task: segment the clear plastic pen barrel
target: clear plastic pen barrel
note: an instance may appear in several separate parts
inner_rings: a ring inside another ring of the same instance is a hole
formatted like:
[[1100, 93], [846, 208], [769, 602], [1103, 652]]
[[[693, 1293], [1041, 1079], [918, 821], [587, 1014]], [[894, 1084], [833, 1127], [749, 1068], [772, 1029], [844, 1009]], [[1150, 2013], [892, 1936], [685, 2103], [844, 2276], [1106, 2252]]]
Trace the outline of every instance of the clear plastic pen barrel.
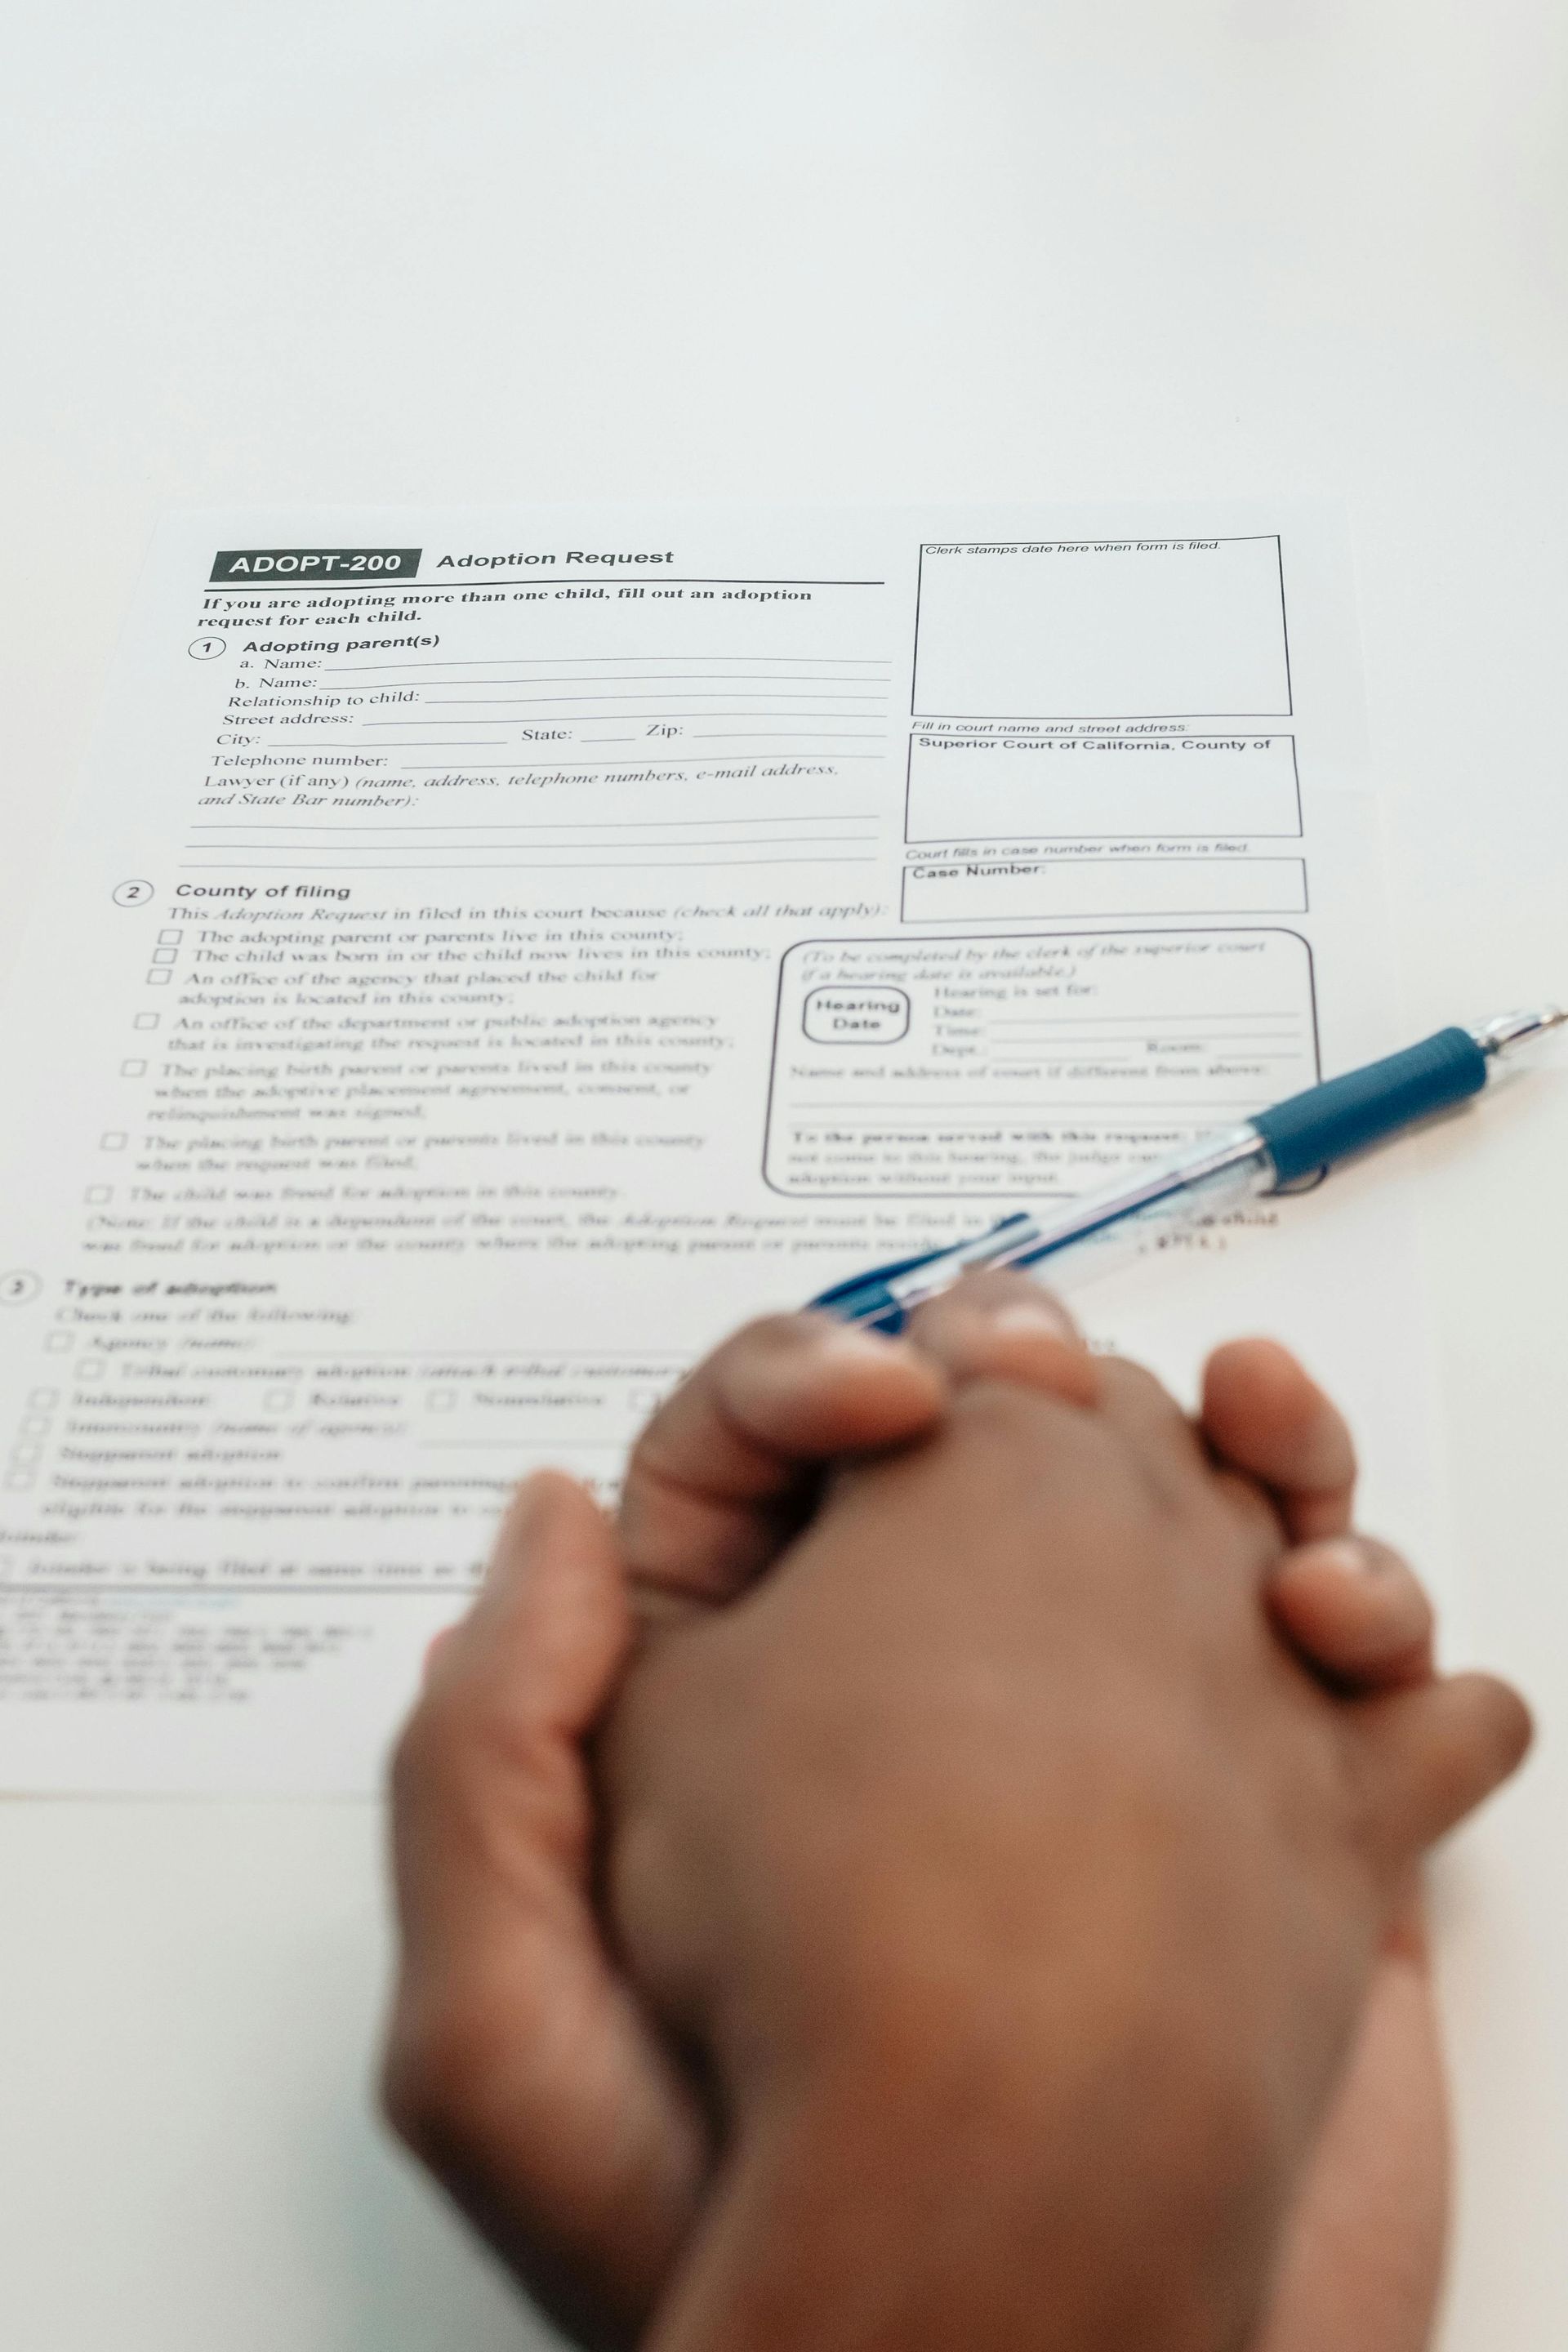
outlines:
[[1078, 1197], [1056, 1214], [1024, 1214], [1008, 1220], [990, 1232], [889, 1281], [887, 1287], [905, 1312], [950, 1286], [956, 1270], [1008, 1267], [1026, 1270], [1055, 1286], [1108, 1268], [1134, 1252], [1156, 1224], [1200, 1223], [1273, 1189], [1277, 1176], [1267, 1147], [1254, 1126], [1243, 1124], [1126, 1175], [1097, 1192]]

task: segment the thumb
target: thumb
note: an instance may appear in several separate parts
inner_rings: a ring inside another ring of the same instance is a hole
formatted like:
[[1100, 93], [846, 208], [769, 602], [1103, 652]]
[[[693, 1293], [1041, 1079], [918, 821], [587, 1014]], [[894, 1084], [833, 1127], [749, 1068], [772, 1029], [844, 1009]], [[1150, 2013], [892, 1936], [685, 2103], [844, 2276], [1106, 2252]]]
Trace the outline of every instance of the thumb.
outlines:
[[609, 1527], [587, 1494], [560, 1474], [543, 1474], [525, 1486], [504, 1523], [479, 1600], [433, 1655], [426, 1691], [399, 1744], [393, 1772], [393, 1843], [402, 1947], [383, 2084], [392, 2123], [543, 2305], [586, 2343], [608, 2347], [635, 2340], [689, 2228], [707, 2160], [696, 2104], [608, 1959], [593, 1907], [595, 1814], [582, 1745], [608, 1700], [629, 1646], [631, 1624], [621, 1560]]

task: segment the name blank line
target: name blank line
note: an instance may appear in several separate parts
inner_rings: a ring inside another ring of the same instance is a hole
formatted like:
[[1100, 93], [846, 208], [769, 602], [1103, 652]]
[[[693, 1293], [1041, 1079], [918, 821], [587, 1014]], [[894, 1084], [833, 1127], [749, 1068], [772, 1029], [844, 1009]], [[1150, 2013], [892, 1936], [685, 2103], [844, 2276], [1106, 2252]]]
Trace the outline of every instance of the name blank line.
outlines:
[[[640, 682], [679, 686], [717, 683], [737, 692], [748, 689], [748, 672], [606, 670], [584, 672], [569, 676], [546, 673], [538, 676], [473, 681], [432, 681], [463, 686], [467, 698], [482, 698], [475, 690], [493, 686], [509, 687], [561, 684], [571, 686], [617, 685]], [[758, 674], [758, 688], [768, 690], [784, 685], [844, 687], [854, 681], [836, 673], [817, 674], [803, 668], [770, 677]], [[886, 676], [865, 680], [868, 689], [888, 685]], [[345, 689], [321, 689], [340, 696], [350, 691]]]
[[526, 667], [537, 662], [711, 661], [733, 662], [754, 665], [816, 661], [826, 667], [890, 668], [888, 657], [838, 657], [812, 655], [771, 656], [747, 654], [709, 656], [688, 653], [647, 656], [555, 655], [421, 659], [373, 665], [327, 663], [322, 667], [329, 672], [364, 672], [420, 667]]

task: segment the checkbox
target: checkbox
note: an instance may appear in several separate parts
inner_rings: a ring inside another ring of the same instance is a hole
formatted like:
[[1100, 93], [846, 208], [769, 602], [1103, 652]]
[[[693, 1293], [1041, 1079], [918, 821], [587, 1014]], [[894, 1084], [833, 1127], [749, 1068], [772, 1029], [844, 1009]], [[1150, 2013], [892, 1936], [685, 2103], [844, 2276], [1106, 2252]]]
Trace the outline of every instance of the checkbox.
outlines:
[[162, 947], [154, 950], [152, 961], [156, 965], [172, 965], [176, 960], [177, 949]]
[[286, 1389], [275, 1389], [265, 1392], [263, 1400], [265, 1409], [277, 1412], [285, 1412], [291, 1409], [295, 1401], [294, 1392]]
[[111, 1186], [100, 1184], [89, 1187], [83, 1198], [88, 1205], [101, 1205], [112, 1201], [113, 1193]]
[[27, 1400], [28, 1406], [36, 1409], [51, 1408], [59, 1402], [59, 1390], [53, 1388], [37, 1388], [29, 1392]]
[[446, 1412], [453, 1410], [457, 1402], [456, 1392], [449, 1389], [434, 1389], [427, 1393], [426, 1403], [429, 1409], [436, 1412]]
[[163, 929], [157, 935], [157, 945], [162, 946], [179, 946], [183, 934], [177, 929]]
[[12, 1448], [9, 1457], [10, 1466], [16, 1469], [36, 1469], [40, 1459], [41, 1450], [37, 1444], [19, 1444]]
[[629, 1402], [632, 1411], [640, 1413], [651, 1413], [660, 1402], [662, 1393], [658, 1388], [639, 1387], [630, 1391]]
[[90, 1381], [103, 1377], [106, 1368], [104, 1360], [94, 1357], [87, 1357], [79, 1361], [78, 1371], [79, 1378]]
[[73, 1335], [63, 1331], [55, 1331], [47, 1335], [45, 1340], [45, 1349], [49, 1352], [68, 1352], [74, 1343]]
[[159, 1026], [161, 1015], [154, 1012], [142, 1012], [135, 1015], [132, 1026], [138, 1030], [154, 1030]]
[[131, 1058], [122, 1062], [121, 1066], [121, 1075], [127, 1077], [137, 1077], [145, 1074], [148, 1065], [145, 1059]]
[[5, 1479], [5, 1486], [10, 1491], [25, 1491], [30, 1489], [35, 1484], [34, 1475], [30, 1472], [18, 1472], [8, 1473]]
[[168, 986], [174, 975], [167, 969], [150, 971], [146, 976], [146, 985]]
[[50, 1424], [47, 1419], [38, 1416], [26, 1416], [18, 1424], [18, 1436], [22, 1438], [44, 1437], [49, 1433]]
[[125, 1149], [128, 1139], [127, 1132], [120, 1130], [108, 1130], [100, 1135], [100, 1149], [106, 1151], [113, 1151]]

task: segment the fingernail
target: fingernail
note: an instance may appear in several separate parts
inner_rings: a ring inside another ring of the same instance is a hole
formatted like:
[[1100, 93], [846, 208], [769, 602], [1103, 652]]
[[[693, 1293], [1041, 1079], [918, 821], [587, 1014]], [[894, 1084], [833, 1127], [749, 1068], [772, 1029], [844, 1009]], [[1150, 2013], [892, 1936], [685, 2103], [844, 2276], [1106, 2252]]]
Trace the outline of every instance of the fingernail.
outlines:
[[884, 1363], [890, 1349], [896, 1349], [899, 1343], [888, 1336], [848, 1324], [836, 1322], [820, 1333], [816, 1341], [817, 1355], [827, 1355], [840, 1362], [868, 1367]]
[[994, 1329], [1027, 1336], [1049, 1336], [1058, 1339], [1076, 1340], [1079, 1335], [1071, 1318], [1049, 1295], [1042, 1292], [1036, 1297], [1013, 1298], [979, 1310]]
[[1321, 1562], [1348, 1574], [1362, 1577], [1375, 1572], [1380, 1563], [1376, 1549], [1352, 1536], [1324, 1539], [1311, 1546], [1310, 1550]]

